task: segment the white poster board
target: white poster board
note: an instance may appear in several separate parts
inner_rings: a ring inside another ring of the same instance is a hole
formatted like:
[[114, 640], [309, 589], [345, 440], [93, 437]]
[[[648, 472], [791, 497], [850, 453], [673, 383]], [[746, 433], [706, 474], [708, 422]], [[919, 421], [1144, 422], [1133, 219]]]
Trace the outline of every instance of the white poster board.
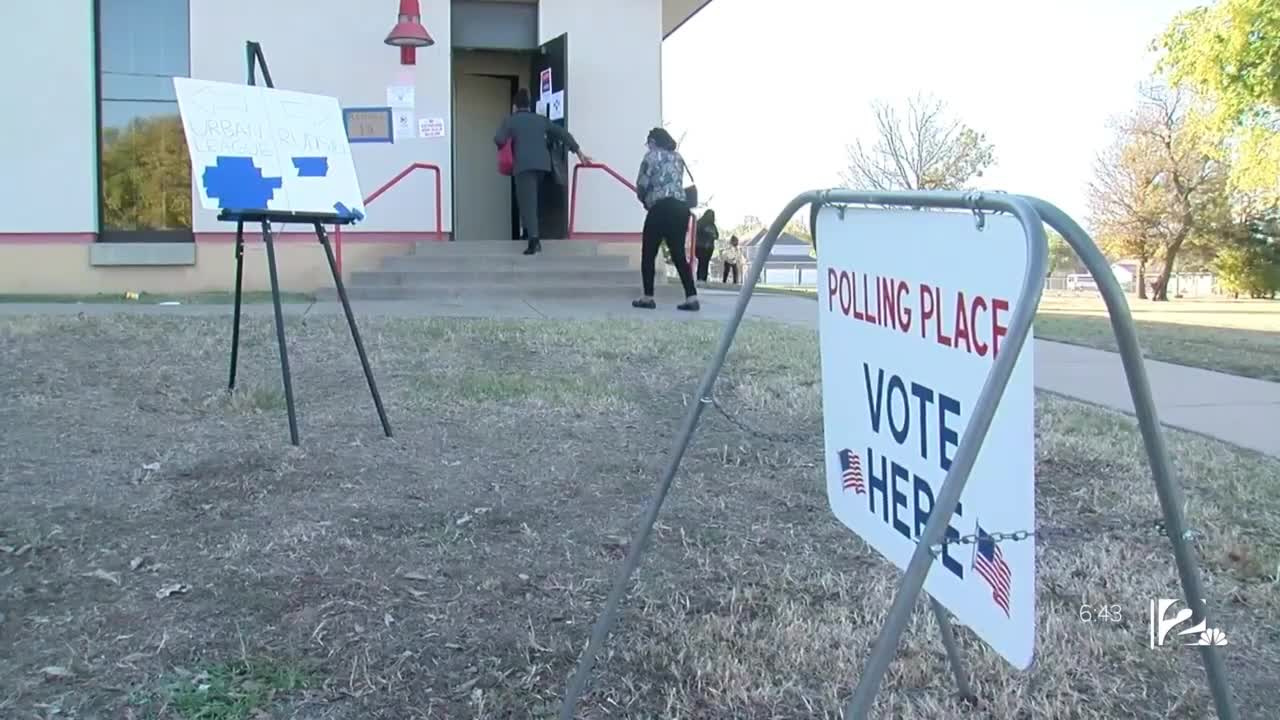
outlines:
[[203, 208], [337, 214], [363, 219], [364, 206], [339, 103], [335, 98], [276, 89], [178, 77], [174, 84], [192, 164], [192, 174]]
[[[827, 486], [830, 505], [836, 517], [899, 568], [907, 566], [1009, 325], [1025, 271], [1026, 244], [1020, 223], [1006, 215], [986, 216], [985, 229], [978, 231], [972, 213], [845, 208], [822, 208], [817, 219], [819, 316]], [[929, 571], [924, 589], [1014, 666], [1025, 670], [1032, 661], [1035, 637], [1035, 542], [1029, 540], [946, 545]], [[1033, 342], [1026, 342], [946, 533], [948, 537], [1034, 529], [1034, 427]]]

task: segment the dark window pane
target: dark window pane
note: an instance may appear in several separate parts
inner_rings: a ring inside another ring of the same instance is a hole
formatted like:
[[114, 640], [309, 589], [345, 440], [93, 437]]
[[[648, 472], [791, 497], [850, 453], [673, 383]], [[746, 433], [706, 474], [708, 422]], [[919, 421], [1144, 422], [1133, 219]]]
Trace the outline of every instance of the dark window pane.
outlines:
[[189, 74], [189, 13], [188, 0], [100, 0], [101, 56], [100, 71], [110, 73], [125, 73], [141, 75], [184, 76]]
[[145, 100], [176, 101], [172, 78], [168, 76], [136, 75], [113, 73], [102, 73], [102, 96], [104, 100]]
[[189, 158], [176, 102], [157, 102], [102, 101], [102, 230], [107, 231], [177, 230], [191, 228], [191, 175]]

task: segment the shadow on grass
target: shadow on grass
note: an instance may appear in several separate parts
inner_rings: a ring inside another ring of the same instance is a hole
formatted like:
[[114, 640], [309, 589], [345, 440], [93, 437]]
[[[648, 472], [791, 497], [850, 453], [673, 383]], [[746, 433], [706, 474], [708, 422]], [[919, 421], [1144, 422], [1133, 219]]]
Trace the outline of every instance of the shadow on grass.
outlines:
[[[1152, 359], [1270, 381], [1280, 381], [1280, 332], [1198, 326], [1181, 323], [1170, 323], [1135, 320], [1138, 336], [1145, 356]], [[1042, 312], [1036, 317], [1035, 334], [1039, 338], [1081, 345], [1111, 351], [1117, 348], [1109, 319], [1104, 316], [1048, 312]]]

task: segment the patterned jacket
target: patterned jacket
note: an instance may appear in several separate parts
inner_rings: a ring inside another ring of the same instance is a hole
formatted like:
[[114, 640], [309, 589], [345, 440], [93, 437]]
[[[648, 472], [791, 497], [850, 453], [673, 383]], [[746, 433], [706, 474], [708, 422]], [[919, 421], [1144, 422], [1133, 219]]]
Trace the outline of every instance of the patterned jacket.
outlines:
[[673, 198], [683, 201], [685, 197], [683, 181], [685, 166], [682, 157], [676, 152], [656, 148], [648, 150], [641, 164], [636, 184], [638, 197], [646, 209], [650, 209], [658, 202], [664, 199]]

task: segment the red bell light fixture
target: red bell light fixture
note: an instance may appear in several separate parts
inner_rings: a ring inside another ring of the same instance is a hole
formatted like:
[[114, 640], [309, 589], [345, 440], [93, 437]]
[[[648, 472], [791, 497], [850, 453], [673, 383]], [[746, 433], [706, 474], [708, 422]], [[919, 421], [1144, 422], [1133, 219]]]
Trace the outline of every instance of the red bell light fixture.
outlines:
[[419, 0], [400, 0], [398, 21], [385, 40], [386, 44], [400, 47], [401, 53], [401, 65], [416, 65], [416, 48], [432, 46], [435, 42], [421, 22]]

